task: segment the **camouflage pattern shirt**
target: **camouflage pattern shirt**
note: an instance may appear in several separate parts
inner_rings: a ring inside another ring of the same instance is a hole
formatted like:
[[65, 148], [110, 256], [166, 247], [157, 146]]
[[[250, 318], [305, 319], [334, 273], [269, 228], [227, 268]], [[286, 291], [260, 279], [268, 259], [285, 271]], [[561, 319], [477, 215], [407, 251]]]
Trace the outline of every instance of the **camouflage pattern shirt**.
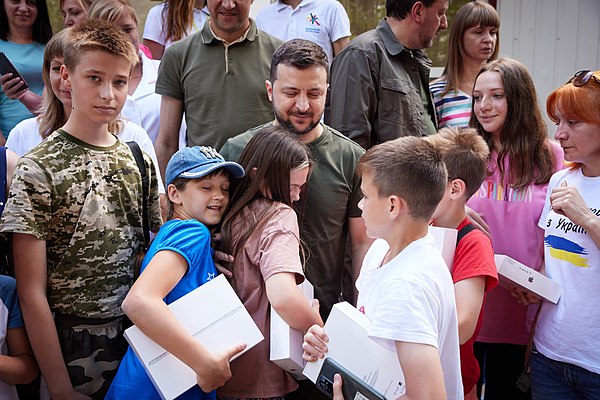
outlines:
[[[3, 214], [0, 231], [28, 234], [46, 241], [47, 261], [47, 295], [51, 310], [87, 318], [107, 318], [123, 315], [120, 306], [132, 283], [134, 256], [144, 245], [142, 222], [142, 186], [140, 173], [130, 148], [120, 140], [110, 147], [92, 146], [59, 129], [19, 160], [13, 179], [7, 204]], [[143, 154], [150, 180], [148, 208], [151, 230], [157, 231], [162, 222], [159, 207], [156, 171], [150, 158]]]

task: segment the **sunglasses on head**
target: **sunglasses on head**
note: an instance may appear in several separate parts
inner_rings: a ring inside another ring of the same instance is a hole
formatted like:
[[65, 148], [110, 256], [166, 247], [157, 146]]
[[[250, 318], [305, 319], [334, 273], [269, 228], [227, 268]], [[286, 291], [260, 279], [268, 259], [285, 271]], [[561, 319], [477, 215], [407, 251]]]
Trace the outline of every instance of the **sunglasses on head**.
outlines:
[[576, 72], [572, 78], [567, 82], [567, 84], [572, 83], [575, 87], [579, 87], [583, 86], [588, 83], [589, 80], [593, 78], [599, 85], [600, 83], [600, 78], [599, 78], [594, 75], [594, 71], [588, 70], [581, 70], [577, 72]]

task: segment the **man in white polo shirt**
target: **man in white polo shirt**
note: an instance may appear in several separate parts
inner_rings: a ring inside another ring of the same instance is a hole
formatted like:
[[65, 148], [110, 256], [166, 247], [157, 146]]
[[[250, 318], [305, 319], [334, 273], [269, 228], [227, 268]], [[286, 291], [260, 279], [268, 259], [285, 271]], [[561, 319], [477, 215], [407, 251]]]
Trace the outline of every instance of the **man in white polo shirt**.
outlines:
[[299, 38], [309, 40], [321, 46], [326, 52], [330, 66], [333, 59], [350, 41], [350, 22], [347, 14], [342, 4], [337, 0], [277, 0], [276, 2], [265, 8], [258, 14], [256, 21], [258, 28], [284, 41]]

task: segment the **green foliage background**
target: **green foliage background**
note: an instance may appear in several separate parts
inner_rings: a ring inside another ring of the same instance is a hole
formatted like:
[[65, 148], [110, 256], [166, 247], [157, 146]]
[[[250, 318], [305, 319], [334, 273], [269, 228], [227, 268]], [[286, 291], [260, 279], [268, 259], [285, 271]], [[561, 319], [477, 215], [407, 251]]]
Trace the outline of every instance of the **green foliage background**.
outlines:
[[[141, 33], [143, 29], [147, 14], [149, 9], [153, 6], [160, 3], [160, 1], [152, 0], [129, 0], [136, 10], [140, 22], [139, 28]], [[46, 0], [48, 7], [51, 21], [54, 33], [62, 29], [62, 17], [60, 11], [59, 0]]]
[[[352, 35], [356, 36], [366, 31], [374, 28], [385, 15], [385, 0], [339, 0], [344, 6], [349, 16], [351, 23]], [[449, 33], [449, 28], [448, 30], [440, 32], [432, 47], [426, 50], [427, 54], [433, 60], [433, 66], [441, 67], [445, 65]], [[457, 10], [464, 4], [471, 0], [455, 0], [451, 2], [447, 15], [449, 26]]]

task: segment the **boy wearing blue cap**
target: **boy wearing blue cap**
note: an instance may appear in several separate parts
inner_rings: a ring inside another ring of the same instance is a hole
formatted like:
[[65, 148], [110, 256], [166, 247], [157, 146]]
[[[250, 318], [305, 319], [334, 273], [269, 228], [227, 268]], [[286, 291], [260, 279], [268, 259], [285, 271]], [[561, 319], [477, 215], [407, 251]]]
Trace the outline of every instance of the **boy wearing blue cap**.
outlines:
[[[163, 225], [150, 247], [142, 263], [140, 275], [122, 304], [122, 309], [146, 335], [182, 361], [196, 372], [198, 384], [181, 395], [179, 399], [217, 399], [214, 390], [231, 377], [229, 361], [234, 355], [244, 350], [246, 344], [241, 344], [221, 354], [213, 354], [190, 335], [169, 311], [167, 305], [185, 295], [215, 277], [217, 273], [212, 257], [211, 236], [208, 227], [218, 224], [229, 201], [229, 178], [240, 178], [244, 176], [244, 170], [239, 164], [225, 161], [213, 148], [197, 146], [183, 149], [174, 154], [167, 165], [166, 178], [169, 212], [168, 221]], [[161, 399], [134, 352], [129, 348], [107, 395], [106, 399]]]

